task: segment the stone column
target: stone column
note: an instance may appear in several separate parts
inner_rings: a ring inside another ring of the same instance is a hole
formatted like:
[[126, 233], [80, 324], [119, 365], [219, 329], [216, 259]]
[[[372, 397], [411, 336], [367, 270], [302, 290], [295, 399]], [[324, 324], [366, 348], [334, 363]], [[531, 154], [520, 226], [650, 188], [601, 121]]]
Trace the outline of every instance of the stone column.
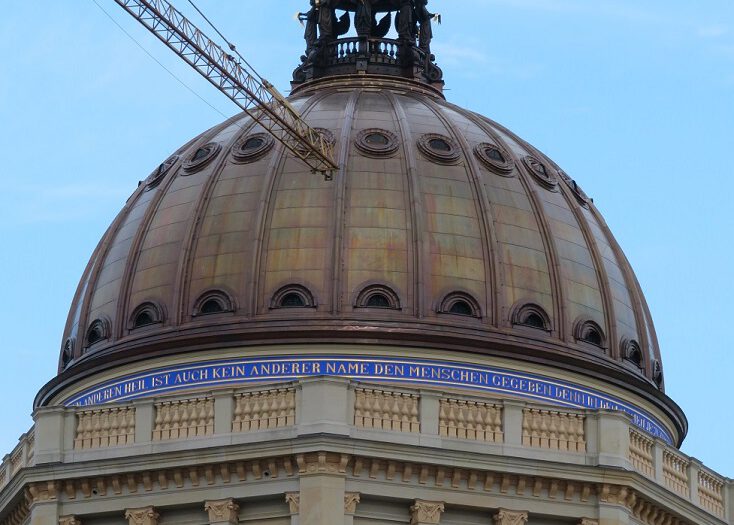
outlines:
[[75, 516], [73, 515], [68, 515], [64, 516], [61, 516], [58, 521], [59, 525], [81, 525], [81, 521]]
[[520, 511], [513, 511], [505, 509], [499, 509], [497, 514], [493, 516], [494, 525], [525, 525], [528, 521], [528, 513]]
[[440, 524], [440, 520], [445, 508], [445, 504], [442, 502], [437, 502], [421, 500], [416, 500], [410, 509], [411, 513], [411, 518], [410, 525], [436, 525]]
[[230, 499], [206, 501], [204, 507], [209, 515], [209, 521], [210, 525], [238, 525], [239, 521], [239, 506], [231, 497]]
[[128, 521], [130, 525], [158, 525], [160, 515], [153, 506], [147, 506], [149, 507], [127, 509], [125, 512], [125, 517]]
[[344, 521], [345, 525], [353, 525], [357, 505], [360, 501], [360, 493], [352, 492], [346, 492], [344, 498], [344, 509], [345, 517]]

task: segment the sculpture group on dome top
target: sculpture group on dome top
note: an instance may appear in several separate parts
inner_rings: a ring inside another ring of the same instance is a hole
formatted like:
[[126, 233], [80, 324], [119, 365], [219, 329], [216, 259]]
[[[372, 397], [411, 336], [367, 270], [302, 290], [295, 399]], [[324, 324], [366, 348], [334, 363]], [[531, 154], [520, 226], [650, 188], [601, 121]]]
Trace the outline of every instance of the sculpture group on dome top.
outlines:
[[[305, 27], [305, 38], [307, 46], [307, 57], [324, 44], [340, 37], [351, 29], [351, 14], [354, 13], [354, 27], [359, 39], [383, 39], [393, 26], [393, 12], [396, 12], [394, 25], [400, 41], [418, 42], [419, 48], [429, 55], [433, 33], [432, 28], [432, 21], [437, 18], [440, 22], [440, 16], [427, 11], [428, 0], [310, 0], [310, 10], [304, 13], [298, 13], [298, 18]], [[344, 14], [337, 18], [336, 10], [345, 10]], [[378, 22], [376, 14], [383, 11], [384, 15]]]

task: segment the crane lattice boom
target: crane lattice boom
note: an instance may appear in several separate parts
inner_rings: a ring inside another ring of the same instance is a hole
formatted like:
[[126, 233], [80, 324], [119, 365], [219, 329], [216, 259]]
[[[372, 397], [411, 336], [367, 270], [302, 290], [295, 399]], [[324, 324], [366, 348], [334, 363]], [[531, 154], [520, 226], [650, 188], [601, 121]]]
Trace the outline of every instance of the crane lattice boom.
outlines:
[[123, 8], [178, 55], [227, 96], [286, 147], [291, 152], [314, 170], [323, 173], [328, 180], [337, 167], [332, 143], [306, 123], [297, 111], [274, 86], [261, 77], [249, 66], [237, 60], [209, 38], [166, 0], [114, 0]]

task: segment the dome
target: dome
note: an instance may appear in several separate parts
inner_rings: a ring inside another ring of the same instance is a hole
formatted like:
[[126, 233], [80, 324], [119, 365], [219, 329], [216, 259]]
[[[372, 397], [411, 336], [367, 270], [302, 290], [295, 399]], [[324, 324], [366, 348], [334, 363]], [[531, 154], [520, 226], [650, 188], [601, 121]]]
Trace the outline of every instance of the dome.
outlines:
[[290, 100], [310, 124], [334, 141], [342, 170], [329, 182], [286, 152], [244, 113], [198, 136], [161, 164], [134, 192], [95, 250], [74, 298], [65, 331], [57, 379], [49, 384], [39, 399], [47, 399], [56, 389], [96, 370], [157, 356], [206, 351], [209, 347], [297, 343], [381, 343], [501, 356], [524, 362], [542, 363], [591, 376], [636, 392], [669, 413], [682, 434], [686, 423], [678, 408], [663, 394], [662, 366], [653, 323], [635, 275], [600, 214], [581, 187], [540, 151], [490, 119], [448, 103], [436, 88], [405, 79], [345, 76], [308, 82], [294, 90]]

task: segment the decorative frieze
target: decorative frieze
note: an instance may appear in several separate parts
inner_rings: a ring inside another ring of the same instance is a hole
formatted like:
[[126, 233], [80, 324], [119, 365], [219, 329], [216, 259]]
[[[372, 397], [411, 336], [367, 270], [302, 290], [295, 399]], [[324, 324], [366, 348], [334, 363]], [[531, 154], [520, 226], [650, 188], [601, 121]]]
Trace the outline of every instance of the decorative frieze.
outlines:
[[410, 525], [436, 525], [440, 523], [440, 519], [445, 509], [445, 504], [442, 502], [437, 502], [421, 500], [415, 500], [414, 504], [410, 507], [411, 517]]
[[440, 401], [439, 424], [439, 434], [443, 437], [499, 443], [503, 441], [502, 422], [502, 410], [501, 406], [490, 403], [456, 399], [444, 399]]
[[688, 472], [690, 461], [672, 450], [667, 448], [663, 450], [663, 471], [666, 487], [676, 493], [686, 498], [690, 495]]
[[127, 509], [125, 512], [125, 517], [128, 521], [130, 525], [158, 525], [160, 515], [153, 506], [149, 506], [143, 508]]
[[210, 525], [237, 525], [239, 522], [239, 506], [232, 498], [220, 500], [206, 501], [204, 507], [206, 512], [208, 512]]
[[585, 416], [580, 414], [530, 408], [523, 409], [522, 442], [524, 446], [546, 449], [574, 452], [586, 452], [585, 424]]
[[128, 445], [134, 443], [135, 427], [135, 407], [116, 407], [111, 408], [84, 410], [77, 413], [77, 424], [74, 445], [75, 450], [81, 450], [112, 447]]
[[630, 429], [629, 455], [629, 459], [635, 469], [642, 474], [654, 479], [654, 461], [653, 457], [654, 441], [647, 436], [633, 429]]
[[355, 412], [354, 423], [356, 427], [403, 432], [420, 432], [419, 411], [419, 395], [415, 394], [376, 389], [356, 388], [355, 393]]
[[214, 433], [214, 400], [210, 398], [194, 398], [196, 399], [175, 400], [156, 403], [155, 408], [156, 413], [153, 431], [153, 440], [158, 441], [182, 439], [209, 436]]
[[255, 392], [248, 392], [235, 395], [235, 404], [232, 431], [236, 433], [241, 432], [252, 432], [260, 430], [268, 430], [286, 427], [295, 425], [296, 409], [295, 388], [284, 388]]
[[513, 511], [505, 509], [499, 509], [498, 513], [492, 517], [495, 525], [525, 525], [528, 521], [528, 512], [523, 512]]

